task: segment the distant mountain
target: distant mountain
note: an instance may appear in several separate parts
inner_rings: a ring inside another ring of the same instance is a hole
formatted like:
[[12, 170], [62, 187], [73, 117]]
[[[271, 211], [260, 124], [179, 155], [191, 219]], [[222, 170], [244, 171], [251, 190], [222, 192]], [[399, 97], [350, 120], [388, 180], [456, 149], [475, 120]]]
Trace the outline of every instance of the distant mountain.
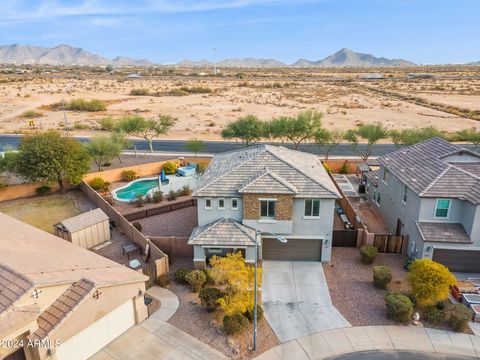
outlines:
[[146, 66], [153, 65], [153, 63], [147, 60], [137, 60], [125, 57], [118, 57], [112, 60], [100, 56], [83, 49], [64, 44], [59, 45], [53, 48], [48, 48], [26, 45], [13, 44], [0, 46], [0, 63], [27, 64], [71, 65], [104, 65], [111, 64], [121, 66], [129, 65]]
[[199, 61], [195, 61], [187, 59], [182, 61], [174, 65], [176, 65], [182, 67], [209, 67], [213, 66], [213, 63], [209, 61], [204, 59]]
[[476, 61], [478, 62], [472, 62], [467, 64], [467, 65], [471, 65], [480, 66], [480, 61]]
[[303, 59], [300, 59], [291, 66], [302, 66], [307, 67], [311, 66], [322, 67], [403, 67], [416, 66], [416, 64], [402, 59], [388, 59], [384, 57], [379, 58], [369, 54], [358, 53], [345, 48], [319, 61], [311, 61]]
[[226, 59], [217, 63], [217, 67], [259, 67], [257, 68], [266, 67], [281, 67], [286, 66], [286, 64], [274, 59], [269, 59], [247, 58], [233, 58], [231, 59]]

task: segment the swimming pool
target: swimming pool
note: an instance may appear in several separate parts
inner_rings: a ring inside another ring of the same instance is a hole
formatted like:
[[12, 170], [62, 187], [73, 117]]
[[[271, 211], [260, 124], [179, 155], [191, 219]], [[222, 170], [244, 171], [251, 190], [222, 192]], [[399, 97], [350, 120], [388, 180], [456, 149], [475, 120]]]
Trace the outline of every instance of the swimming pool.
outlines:
[[139, 195], [145, 196], [151, 189], [158, 187], [159, 183], [157, 178], [150, 178], [146, 179], [142, 179], [131, 182], [125, 186], [112, 191], [113, 198], [119, 201], [129, 202]]

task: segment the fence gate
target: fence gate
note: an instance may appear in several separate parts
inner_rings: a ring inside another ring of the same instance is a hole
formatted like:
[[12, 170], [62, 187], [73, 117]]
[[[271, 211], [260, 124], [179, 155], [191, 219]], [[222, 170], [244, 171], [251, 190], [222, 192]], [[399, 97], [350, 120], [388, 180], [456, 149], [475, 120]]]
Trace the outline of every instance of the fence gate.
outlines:
[[357, 245], [357, 240], [358, 230], [333, 230], [332, 241], [332, 246], [337, 247], [356, 247]]
[[403, 244], [404, 236], [392, 235], [374, 235], [374, 246], [377, 247], [379, 253], [395, 253], [399, 254], [402, 253]]

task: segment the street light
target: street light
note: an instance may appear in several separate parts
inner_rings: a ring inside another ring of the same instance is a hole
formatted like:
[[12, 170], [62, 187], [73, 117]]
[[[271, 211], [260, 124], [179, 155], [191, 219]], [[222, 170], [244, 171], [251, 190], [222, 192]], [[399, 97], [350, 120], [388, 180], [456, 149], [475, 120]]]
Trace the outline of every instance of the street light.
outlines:
[[259, 238], [263, 235], [270, 235], [274, 237], [278, 241], [282, 243], [287, 243], [287, 239], [284, 236], [275, 234], [270, 232], [263, 232], [256, 229], [255, 240], [255, 248], [254, 279], [254, 326], [253, 341], [253, 345], [252, 350], [256, 352], [257, 332], [257, 279], [258, 257], [258, 250]]

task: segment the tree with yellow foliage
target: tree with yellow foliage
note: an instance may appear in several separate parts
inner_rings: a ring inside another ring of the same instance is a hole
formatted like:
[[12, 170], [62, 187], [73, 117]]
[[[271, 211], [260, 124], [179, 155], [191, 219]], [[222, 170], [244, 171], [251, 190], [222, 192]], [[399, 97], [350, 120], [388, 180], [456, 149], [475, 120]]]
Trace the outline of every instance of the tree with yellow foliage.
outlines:
[[410, 268], [408, 279], [418, 304], [424, 306], [433, 305], [447, 298], [450, 290], [450, 286], [454, 285], [457, 281], [453, 274], [443, 265], [429, 259], [420, 259], [413, 262]]

